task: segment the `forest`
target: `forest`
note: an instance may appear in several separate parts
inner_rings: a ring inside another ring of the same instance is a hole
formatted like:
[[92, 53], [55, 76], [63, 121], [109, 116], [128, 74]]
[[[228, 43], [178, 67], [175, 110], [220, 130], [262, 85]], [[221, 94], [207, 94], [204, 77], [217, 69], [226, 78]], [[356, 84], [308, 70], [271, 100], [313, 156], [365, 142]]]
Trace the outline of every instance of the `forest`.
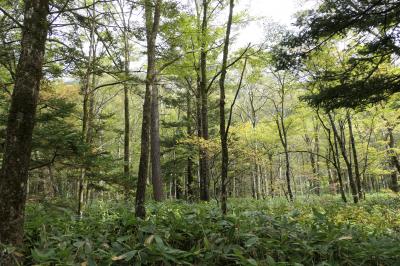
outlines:
[[[0, 266], [29, 265], [248, 265], [320, 265], [400, 265], [400, 158], [400, 0], [289, 0], [285, 1], [221, 0], [0, 0]], [[296, 7], [288, 24], [263, 15], [271, 5], [278, 6], [290, 2]]]

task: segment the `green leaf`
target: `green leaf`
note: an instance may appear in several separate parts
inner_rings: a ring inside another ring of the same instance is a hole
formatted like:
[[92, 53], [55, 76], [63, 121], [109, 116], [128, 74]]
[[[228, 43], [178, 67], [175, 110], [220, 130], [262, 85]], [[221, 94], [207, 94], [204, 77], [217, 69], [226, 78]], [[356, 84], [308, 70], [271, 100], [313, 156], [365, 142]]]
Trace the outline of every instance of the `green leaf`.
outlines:
[[36, 262], [40, 262], [49, 261], [55, 254], [55, 250], [53, 249], [44, 250], [40, 250], [36, 248], [35, 248], [31, 250], [32, 257]]

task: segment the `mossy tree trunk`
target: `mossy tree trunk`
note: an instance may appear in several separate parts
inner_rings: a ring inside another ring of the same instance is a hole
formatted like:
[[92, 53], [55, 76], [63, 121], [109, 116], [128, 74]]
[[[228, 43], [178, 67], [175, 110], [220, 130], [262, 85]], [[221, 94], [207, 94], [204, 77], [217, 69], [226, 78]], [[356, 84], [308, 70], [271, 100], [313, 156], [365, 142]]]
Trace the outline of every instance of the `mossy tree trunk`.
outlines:
[[[26, 199], [28, 174], [31, 154], [32, 138], [41, 78], [46, 39], [48, 31], [48, 24], [47, 17], [49, 10], [49, 0], [26, 0], [24, 3], [24, 20], [22, 32], [21, 48], [21, 52], [16, 72], [16, 77], [14, 89], [12, 94], [6, 132], [6, 136], [0, 183], [0, 243], [8, 245], [20, 246], [23, 241], [24, 210]], [[6, 265], [15, 265], [9, 258], [0, 258], [0, 261]]]

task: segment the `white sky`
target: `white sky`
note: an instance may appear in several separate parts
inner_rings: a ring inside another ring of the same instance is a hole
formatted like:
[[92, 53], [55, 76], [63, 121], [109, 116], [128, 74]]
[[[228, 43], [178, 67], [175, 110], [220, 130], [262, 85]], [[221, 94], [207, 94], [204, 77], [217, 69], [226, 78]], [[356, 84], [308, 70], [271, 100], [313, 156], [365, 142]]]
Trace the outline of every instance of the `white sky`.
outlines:
[[239, 0], [237, 3], [236, 8], [240, 10], [247, 9], [252, 16], [263, 17], [269, 17], [278, 22], [285, 24], [290, 24], [292, 15], [297, 11], [298, 1], [296, 0]]
[[240, 29], [238, 40], [238, 45], [242, 46], [250, 42], [253, 43], [258, 43], [263, 40], [266, 34], [268, 34], [264, 25], [265, 21], [273, 22], [288, 27], [295, 21], [295, 14], [302, 10], [312, 8], [315, 3], [315, 0], [238, 0], [234, 10], [235, 13], [246, 10], [251, 17], [260, 18], [260, 20], [249, 23], [244, 29]]

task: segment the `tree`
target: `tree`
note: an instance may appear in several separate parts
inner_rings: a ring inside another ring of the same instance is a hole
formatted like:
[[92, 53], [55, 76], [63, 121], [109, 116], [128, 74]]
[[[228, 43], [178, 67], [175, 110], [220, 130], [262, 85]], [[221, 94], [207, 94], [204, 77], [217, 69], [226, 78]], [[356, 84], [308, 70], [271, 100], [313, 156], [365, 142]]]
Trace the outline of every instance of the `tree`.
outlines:
[[389, 164], [392, 169], [391, 170], [391, 180], [390, 189], [391, 189], [395, 192], [399, 192], [400, 188], [398, 182], [398, 173], [400, 173], [400, 164], [398, 158], [398, 156], [395, 150], [396, 146], [395, 145], [395, 138], [393, 133], [394, 127], [395, 127], [397, 123], [393, 124], [383, 115], [382, 114], [382, 118], [385, 122], [386, 132], [387, 130], [386, 135], [385, 137], [388, 143], [387, 146], [387, 153], [389, 157]]
[[[198, 88], [199, 100], [200, 101], [199, 106], [200, 115], [199, 116], [200, 127], [199, 132], [201, 137], [205, 140], [209, 140], [208, 123], [208, 91], [207, 68], [207, 41], [208, 19], [208, 12], [209, 0], [203, 0], [202, 3], [201, 33], [200, 40], [200, 47], [199, 84]], [[209, 201], [209, 160], [206, 149], [201, 149], [199, 162], [200, 166], [200, 199], [205, 201]]]
[[229, 5], [229, 12], [226, 29], [226, 34], [224, 42], [223, 55], [220, 78], [219, 82], [220, 92], [220, 102], [219, 106], [220, 110], [220, 127], [221, 149], [221, 154], [222, 158], [221, 165], [221, 205], [222, 213], [226, 215], [227, 209], [227, 195], [226, 184], [228, 177], [228, 169], [229, 157], [227, 140], [229, 128], [224, 128], [226, 127], [225, 118], [225, 83], [227, 68], [227, 63], [229, 50], [230, 36], [231, 29], [234, 4], [234, 0], [230, 0]]
[[271, 73], [276, 83], [277, 89], [277, 98], [270, 98], [274, 108], [275, 113], [274, 120], [276, 124], [278, 131], [279, 136], [282, 146], [284, 150], [286, 170], [285, 171], [286, 178], [287, 192], [290, 201], [293, 201], [293, 195], [291, 181], [290, 153], [289, 149], [288, 138], [288, 132], [290, 125], [284, 120], [292, 110], [288, 109], [286, 105], [288, 94], [289, 87], [292, 82], [293, 84], [293, 77], [290, 76], [289, 73], [280, 71], [272, 70]]
[[[43, 0], [37, 1], [27, 0], [24, 3], [24, 19], [22, 31], [21, 51], [16, 72], [15, 84], [11, 100], [11, 105], [7, 125], [7, 135], [0, 179], [0, 215], [2, 218], [0, 222], [0, 243], [7, 245], [13, 245], [20, 246], [23, 241], [24, 210], [26, 199], [26, 188], [30, 161], [33, 130], [40, 84], [42, 76], [42, 69], [48, 30], [48, 24], [47, 18], [49, 10], [49, 0]], [[3, 263], [10, 265], [14, 264], [10, 258], [1, 258]]]
[[[82, 92], [83, 96], [82, 111], [82, 142], [91, 147], [93, 140], [94, 112], [95, 98], [94, 98], [96, 79], [96, 75], [95, 71], [97, 41], [96, 36], [96, 6], [94, 2], [90, 11], [88, 9], [89, 18], [89, 22], [87, 26], [89, 31], [89, 53], [86, 65], [86, 70], [82, 79]], [[89, 162], [85, 162], [83, 165], [78, 182], [79, 191], [78, 192], [78, 206], [77, 211], [78, 215], [82, 216], [85, 203], [84, 200], [88, 184], [87, 180], [87, 175], [90, 170]], [[86, 157], [90, 151], [87, 151], [84, 157]]]
[[[154, 12], [153, 9], [153, 4], [151, 0], [145, 0], [145, 7], [146, 34], [147, 44], [147, 63], [146, 86], [143, 107], [143, 113], [141, 137], [141, 149], [137, 184], [136, 197], [135, 213], [137, 217], [144, 218], [146, 213], [144, 204], [145, 200], [146, 182], [148, 169], [149, 149], [149, 143], [151, 116], [152, 107], [151, 109], [152, 98], [151, 89], [155, 85], [156, 79], [155, 52], [156, 39], [158, 33], [161, 11], [161, 0], [155, 0], [154, 5]], [[155, 190], [154, 193], [155, 198], [162, 197], [159, 190]], [[152, 178], [160, 178], [159, 176], [155, 176], [152, 172]], [[153, 184], [158, 180], [153, 180]], [[163, 189], [160, 185], [159, 189]]]
[[[298, 19], [296, 25], [302, 29], [299, 33], [290, 35], [282, 44], [290, 48], [281, 47], [277, 50], [287, 50], [282, 54], [296, 54], [306, 58], [311, 51], [318, 50], [334, 39], [343, 38], [352, 39], [343, 42], [347, 47], [358, 47], [353, 55], [347, 60], [344, 68], [331, 73], [320, 73], [319, 78], [342, 80], [342, 82], [334, 84], [306, 97], [311, 104], [331, 109], [342, 107], [348, 107], [352, 108], [378, 102], [399, 91], [400, 77], [398, 73], [391, 71], [386, 71], [384, 66], [392, 63], [392, 57], [400, 55], [399, 38], [396, 32], [400, 25], [400, 20], [397, 15], [400, 9], [399, 1], [392, 0], [375, 0], [371, 1], [349, 0], [324, 0], [317, 9], [304, 12]], [[289, 57], [281, 56], [281, 66], [293, 63]], [[371, 38], [363, 38], [367, 35]]]
[[338, 130], [333, 117], [331, 113], [327, 113], [333, 131], [334, 137], [336, 140], [340, 149], [341, 153], [346, 165], [347, 169], [348, 177], [350, 184], [351, 191], [353, 198], [354, 203], [357, 203], [359, 200], [357, 187], [353, 177], [353, 173], [352, 169], [351, 160], [349, 156], [346, 148], [346, 144], [344, 132], [344, 124], [340, 125], [340, 131]]

